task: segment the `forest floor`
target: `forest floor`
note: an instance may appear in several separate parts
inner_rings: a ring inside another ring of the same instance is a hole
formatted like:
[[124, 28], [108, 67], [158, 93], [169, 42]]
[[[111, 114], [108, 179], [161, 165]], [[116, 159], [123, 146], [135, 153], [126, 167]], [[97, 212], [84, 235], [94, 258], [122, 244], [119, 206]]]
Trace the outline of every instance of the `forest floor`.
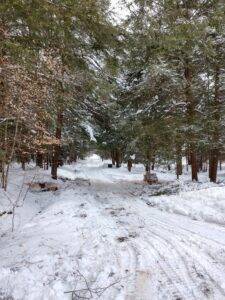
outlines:
[[[151, 186], [143, 184], [143, 166], [136, 165], [130, 174], [125, 167], [109, 169], [106, 162], [102, 162], [97, 156], [93, 155], [85, 160], [73, 165], [62, 167], [59, 172], [61, 178], [57, 182], [60, 190], [53, 192], [42, 192], [29, 189], [27, 184], [32, 181], [51, 181], [49, 171], [44, 171], [31, 167], [24, 172], [16, 165], [11, 169], [8, 195], [0, 192], [0, 275], [0, 299], [37, 300], [90, 299], [121, 300], [151, 300], [172, 299], [177, 300], [206, 299], [225, 300], [225, 187], [224, 183], [225, 173], [220, 171], [220, 184], [207, 183], [206, 174], [201, 174], [199, 183], [190, 183], [190, 174], [184, 174], [178, 182], [174, 174], [159, 168], [156, 172], [160, 180], [159, 184]], [[15, 201], [21, 207], [16, 207], [14, 231], [12, 233], [12, 215], [3, 212], [10, 212]]]

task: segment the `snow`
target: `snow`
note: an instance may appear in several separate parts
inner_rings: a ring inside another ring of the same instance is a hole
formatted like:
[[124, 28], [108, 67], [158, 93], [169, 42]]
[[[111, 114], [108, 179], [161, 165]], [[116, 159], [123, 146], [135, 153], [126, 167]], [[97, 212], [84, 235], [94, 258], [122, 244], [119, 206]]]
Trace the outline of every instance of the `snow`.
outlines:
[[90, 124], [84, 123], [83, 125], [85, 129], [89, 135], [90, 137], [90, 141], [92, 141], [96, 142], [96, 139], [94, 135], [94, 131], [92, 127], [91, 128]]
[[111, 9], [113, 12], [115, 16], [114, 15], [114, 20], [116, 23], [120, 23], [126, 19], [129, 14], [129, 11], [124, 4], [119, 0], [111, 0]]
[[166, 196], [153, 197], [151, 200], [151, 204], [157, 207], [161, 210], [183, 215], [188, 216], [195, 220], [203, 220], [214, 223], [225, 225], [225, 204], [224, 187], [214, 187], [210, 188], [207, 188], [195, 191], [186, 192], [182, 192], [175, 196], [171, 196], [165, 197]]
[[[71, 180], [58, 180], [59, 190], [55, 192], [35, 192], [29, 190], [23, 204], [22, 197], [19, 202], [22, 206], [16, 209], [15, 231], [11, 232], [11, 215], [3, 215], [0, 219], [0, 233], [1, 237], [0, 252], [0, 299], [31, 300], [57, 300], [72, 299], [71, 291], [75, 291], [73, 299], [133, 300], [165, 299], [225, 299], [225, 229], [224, 225], [225, 215], [225, 188], [222, 181], [218, 185], [207, 182], [205, 173], [200, 176], [201, 183], [191, 183], [188, 174], [184, 174], [179, 181], [175, 180], [175, 175], [160, 168], [156, 172], [160, 182], [158, 185], [148, 186], [142, 182], [144, 169], [142, 165], [135, 165], [130, 174], [125, 167], [109, 169], [107, 163], [94, 154], [85, 160], [72, 165], [63, 166], [59, 171], [60, 176]], [[44, 180], [51, 181], [50, 172], [37, 169], [32, 166], [24, 173], [16, 164], [11, 171], [8, 195], [17, 202], [21, 184], [25, 182]], [[10, 209], [11, 205], [1, 190], [1, 210]], [[28, 185], [26, 183], [21, 195], [25, 194]], [[219, 179], [223, 178], [222, 171]]]

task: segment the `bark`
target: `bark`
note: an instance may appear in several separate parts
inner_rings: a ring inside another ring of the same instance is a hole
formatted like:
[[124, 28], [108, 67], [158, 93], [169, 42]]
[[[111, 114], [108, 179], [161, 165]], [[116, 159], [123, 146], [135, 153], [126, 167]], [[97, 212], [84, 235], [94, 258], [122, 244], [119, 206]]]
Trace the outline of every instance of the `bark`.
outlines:
[[176, 171], [177, 179], [179, 179], [179, 176], [182, 175], [182, 158], [180, 159], [181, 158], [177, 158], [176, 163]]
[[[5, 117], [5, 108], [6, 104], [7, 90], [5, 77], [4, 73], [6, 62], [5, 54], [3, 50], [0, 47], [0, 116], [1, 118]], [[4, 30], [3, 25], [2, 27], [0, 23], [0, 42], [1, 44], [1, 40], [4, 39], [4, 33], [3, 35]]]
[[61, 147], [60, 145], [62, 132], [63, 119], [63, 115], [61, 111], [57, 113], [57, 123], [56, 132], [55, 136], [58, 141], [58, 144], [56, 144], [53, 146], [52, 159], [52, 167], [51, 171], [52, 179], [58, 180], [57, 179], [57, 172], [59, 164], [60, 153]]
[[4, 130], [3, 141], [4, 141], [3, 146], [4, 154], [2, 155], [1, 166], [1, 178], [2, 188], [6, 187], [5, 186], [5, 181], [6, 179], [5, 174], [5, 170], [7, 158], [8, 148], [8, 141], [7, 143], [8, 137], [8, 121], [5, 122]]
[[220, 70], [218, 64], [215, 69], [215, 90], [214, 99], [212, 107], [213, 111], [215, 111], [214, 122], [215, 122], [212, 135], [212, 146], [210, 150], [209, 171], [209, 177], [211, 182], [216, 182], [217, 180], [217, 172], [219, 157], [219, 145], [218, 147], [219, 139], [219, 127], [218, 123], [220, 119], [220, 113], [219, 92], [219, 76]]
[[111, 154], [112, 165], [115, 166], [116, 162], [115, 155], [115, 150], [113, 150], [112, 149]]
[[203, 170], [203, 155], [201, 155], [203, 154], [199, 155], [197, 162], [198, 160], [198, 172]]
[[[187, 110], [187, 121], [189, 126], [194, 124], [195, 118], [195, 102], [193, 96], [191, 86], [192, 88], [192, 77], [190, 65], [188, 58], [186, 59], [185, 72], [186, 86], [185, 91]], [[191, 168], [192, 178], [193, 181], [198, 181], [198, 173], [197, 154], [195, 142], [195, 135], [193, 132], [189, 132], [188, 136], [189, 144], [189, 152]]]
[[146, 172], [149, 172], [150, 170], [149, 164], [146, 164], [145, 169]]
[[151, 166], [151, 170], [154, 170], [155, 168], [155, 162], [153, 162]]
[[6, 191], [8, 183], [9, 168], [14, 156], [15, 148], [16, 145], [18, 132], [19, 124], [18, 120], [16, 120], [14, 136], [13, 137], [13, 141], [10, 154], [6, 165], [6, 162], [5, 161], [6, 169], [5, 171], [5, 167], [3, 167], [2, 180], [2, 185], [4, 190]]
[[48, 152], [44, 154], [43, 165], [44, 170], [48, 170], [49, 166], [49, 153]]
[[197, 157], [195, 150], [195, 147], [194, 147], [192, 148], [191, 149], [190, 153], [191, 163], [192, 179], [192, 181], [198, 181], [198, 172]]
[[[7, 89], [5, 77], [5, 74], [4, 74], [6, 62], [4, 50], [0, 48], [0, 119], [6, 117], [6, 109]], [[4, 154], [1, 158], [0, 164], [0, 168], [1, 178], [2, 188], [4, 188], [6, 184], [5, 182], [6, 180], [5, 174], [6, 158], [6, 154]], [[5, 150], [6, 152], [7, 142], [7, 136], [6, 138], [7, 130], [7, 124], [5, 127], [6, 129], [0, 134], [0, 138], [2, 142], [3, 145], [1, 150]], [[5, 29], [4, 24], [0, 22], [0, 44], [5, 38]]]
[[116, 168], [120, 168], [121, 166], [121, 150], [120, 149], [116, 149], [115, 154], [115, 156]]
[[176, 146], [176, 171], [177, 179], [179, 179], [179, 176], [182, 175], [182, 170], [183, 172], [182, 167], [182, 148], [179, 142]]
[[49, 168], [49, 164], [50, 162], [49, 158], [49, 154], [48, 152], [46, 159], [46, 170], [50, 169]]
[[[195, 99], [193, 95], [192, 86], [193, 69], [190, 56], [186, 53], [185, 60], [184, 70], [185, 84], [185, 90], [186, 106], [187, 110], [186, 114], [187, 120], [187, 125], [192, 127], [195, 123], [196, 117], [196, 103]], [[191, 129], [190, 129], [187, 135], [188, 142], [190, 153], [191, 170], [192, 176], [192, 180], [194, 181], [198, 181], [198, 174], [197, 157], [196, 140], [196, 136], [195, 132]], [[190, 21], [191, 1], [186, 1], [185, 4], [185, 17], [188, 22]], [[186, 41], [188, 47], [188, 38]]]
[[22, 161], [21, 164], [23, 170], [25, 171], [25, 161]]
[[189, 157], [190, 156], [186, 155], [186, 169], [187, 173], [189, 169]]
[[[6, 95], [6, 90], [3, 74], [0, 74], [0, 115], [2, 119], [4, 116], [4, 111], [5, 105], [6, 99], [5, 101]], [[0, 62], [0, 67], [1, 69], [2, 65]]]
[[191, 165], [191, 160], [190, 153], [190, 149], [188, 149], [187, 152], [186, 159], [188, 167], [189, 166]]
[[131, 172], [132, 166], [132, 161], [130, 158], [127, 163], [127, 167], [129, 172]]
[[36, 166], [37, 166], [41, 168], [43, 168], [43, 153], [39, 152], [37, 152], [36, 157]]
[[20, 157], [21, 166], [24, 171], [25, 169], [26, 163], [28, 160], [26, 155], [25, 154], [21, 154]]
[[209, 177], [211, 182], [216, 182], [217, 180], [217, 172], [218, 164], [219, 150], [217, 149], [212, 149], [210, 152], [209, 169]]

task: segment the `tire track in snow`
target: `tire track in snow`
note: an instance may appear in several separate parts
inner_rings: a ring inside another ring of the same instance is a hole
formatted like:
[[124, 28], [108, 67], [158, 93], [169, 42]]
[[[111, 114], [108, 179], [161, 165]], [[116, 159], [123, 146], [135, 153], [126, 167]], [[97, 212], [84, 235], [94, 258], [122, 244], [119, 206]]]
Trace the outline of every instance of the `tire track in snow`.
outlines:
[[[172, 273], [176, 274], [178, 282], [182, 282], [185, 283], [186, 290], [189, 290], [189, 294], [188, 299], [199, 299], [199, 294], [198, 292], [195, 296], [196, 288], [195, 283], [187, 267], [186, 259], [175, 246], [166, 239], [163, 238], [154, 232], [150, 231], [148, 231], [146, 235], [146, 237], [150, 236], [152, 237], [159, 242], [159, 247], [158, 251], [159, 251], [163, 252], [162, 257], [164, 257], [164, 260], [168, 260], [167, 264], [170, 269]], [[171, 259], [172, 263], [168, 263]], [[164, 252], [163, 249], [167, 249]], [[170, 249], [167, 247], [170, 246]]]
[[[161, 245], [158, 247], [150, 240], [149, 239], [149, 234], [146, 234], [141, 242], [142, 246], [144, 243], [151, 252], [151, 254], [155, 257], [155, 261], [159, 264], [157, 264], [161, 271], [161, 276], [165, 278], [164, 282], [167, 284], [163, 287], [169, 287], [166, 293], [169, 293], [173, 298], [171, 299], [181, 299], [183, 296], [183, 291], [181, 287], [184, 280], [166, 259], [163, 255], [160, 250], [163, 243], [164, 243], [163, 247], [168, 247], [162, 239], [160, 241]], [[137, 243], [133, 242], [131, 243], [135, 246], [132, 246], [136, 249], [139, 249], [139, 253], [143, 252], [143, 248], [138, 247]], [[196, 299], [193, 294], [191, 289], [187, 298], [186, 296], [186, 299]], [[186, 290], [190, 291], [189, 290], [188, 285], [188, 280], [186, 283]], [[125, 226], [127, 227], [125, 227], [128, 233], [129, 233], [129, 227]], [[159, 236], [158, 238], [154, 233], [154, 238], [159, 240]], [[141, 267], [136, 267], [136, 275], [138, 270]], [[153, 237], [152, 231], [151, 233], [151, 237]], [[146, 262], [147, 260], [149, 258], [146, 258]]]
[[[196, 257], [191, 256], [191, 252], [186, 250], [189, 245], [182, 245], [182, 243], [173, 238], [171, 240], [171, 234], [175, 236], [174, 229], [171, 233], [171, 227], [169, 234], [170, 239], [166, 238], [165, 239], [165, 235], [162, 235], [162, 228], [165, 229], [161, 224], [155, 224], [154, 231], [147, 231], [144, 236], [144, 240], [148, 242], [150, 247], [156, 251], [156, 257], [158, 256], [164, 264], [160, 266], [163, 271], [167, 276], [167, 278], [172, 278], [172, 282], [174, 283], [174, 287], [176, 282], [181, 283], [186, 282], [186, 291], [189, 290], [189, 295], [185, 299], [198, 299], [206, 296], [199, 288], [196, 282], [195, 284], [197, 278], [199, 283], [198, 275], [188, 264], [190, 256], [196, 265]], [[163, 249], [167, 249], [169, 243], [171, 247], [177, 253], [174, 257], [174, 262], [176, 262], [176, 265], [182, 265], [188, 277], [188, 279], [182, 278], [179, 274], [179, 268], [177, 268], [178, 274], [175, 267], [174, 269], [170, 263], [165, 264], [165, 262], [166, 254], [161, 254], [161, 247], [163, 243]], [[214, 288], [216, 288], [220, 291], [220, 295], [225, 296], [224, 291], [220, 286], [216, 280], [211, 276], [205, 267], [200, 264], [209, 279], [214, 283]], [[157, 248], [149, 239], [149, 235], [160, 241], [161, 245]], [[177, 242], [186, 255], [181, 255], [181, 252], [175, 246]], [[179, 284], [175, 286], [179, 293], [180, 291]], [[168, 228], [166, 228], [166, 235], [168, 237]], [[186, 240], [187, 236], [183, 233], [183, 236]], [[181, 290], [181, 295], [176, 297], [184, 296]], [[127, 231], [129, 232], [129, 227], [126, 226]], [[204, 283], [203, 279], [200, 283]], [[198, 256], [197, 262], [200, 258]], [[200, 251], [197, 248], [196, 251]], [[157, 220], [153, 220], [156, 222]]]
[[[116, 295], [118, 297], [123, 292], [127, 294], [134, 294], [135, 280], [137, 274], [138, 264], [138, 259], [137, 248], [130, 243], [121, 243], [117, 241], [118, 237], [128, 236], [130, 232], [130, 228], [118, 223], [118, 219], [115, 215], [110, 213], [111, 211], [116, 210], [120, 211], [121, 206], [116, 207], [116, 206], [109, 207], [110, 203], [104, 203], [103, 198], [98, 195], [97, 199], [98, 205], [99, 215], [102, 224], [102, 217], [104, 218], [103, 227], [109, 229], [112, 233], [108, 233], [108, 237], [105, 238], [104, 242], [104, 247], [111, 250], [110, 256], [114, 255], [115, 259], [114, 261], [114, 265], [116, 272], [117, 278], [119, 277], [121, 279], [121, 283], [124, 287], [124, 291], [118, 292]], [[102, 242], [100, 238], [99, 243], [101, 247], [103, 244], [103, 240]], [[98, 231], [99, 236], [101, 236], [101, 228]], [[114, 300], [116, 297], [110, 298], [110, 299]], [[109, 227], [110, 223], [114, 224]], [[96, 233], [92, 235], [96, 237]], [[104, 269], [101, 271], [104, 273]], [[125, 279], [125, 285], [124, 282], [124, 277]], [[100, 200], [100, 205], [98, 204]], [[112, 241], [112, 236], [114, 238]], [[101, 299], [105, 299], [104, 297]]]
[[[184, 257], [177, 248], [175, 248], [173, 244], [168, 242], [168, 241], [152, 231], [144, 229], [145, 233], [144, 234], [144, 239], [146, 242], [147, 240], [150, 245], [150, 247], [155, 247], [158, 253], [165, 262], [167, 262], [167, 268], [171, 269], [172, 273], [175, 273], [177, 277], [177, 281], [180, 282], [185, 282], [186, 286], [186, 289], [191, 291], [190, 292], [191, 294], [193, 299], [197, 299], [195, 298], [200, 296], [197, 293], [197, 296], [194, 295], [193, 290], [189, 288], [190, 282], [191, 280], [191, 286], [194, 286], [194, 280], [192, 280], [192, 276], [190, 274], [189, 269], [187, 269], [187, 267], [186, 262]], [[152, 240], [156, 240], [158, 242], [159, 246], [157, 249], [152, 242]], [[168, 263], [170, 262], [166, 260], [172, 258], [170, 257], [172, 253], [173, 253], [172, 264]], [[168, 256], [168, 243], [170, 246], [170, 253], [168, 258], [166, 255]], [[165, 256], [161, 253], [163, 249], [166, 249], [166, 254]], [[180, 271], [185, 271], [186, 268], [187, 274], [180, 275], [182, 274]], [[173, 264], [177, 265], [173, 268]], [[183, 268], [179, 268], [182, 264]], [[187, 275], [188, 273], [189, 277]], [[175, 250], [175, 255], [174, 253]], [[190, 299], [190, 294], [189, 297]]]
[[[166, 246], [170, 245], [170, 247], [173, 247], [173, 251], [175, 251], [177, 255], [173, 255], [174, 261], [175, 262], [176, 262], [178, 272], [185, 272], [188, 277], [188, 280], [185, 275], [184, 278], [185, 283], [186, 281], [186, 288], [191, 292], [193, 296], [191, 299], [203, 299], [201, 298], [206, 296], [205, 295], [201, 290], [200, 292], [199, 287], [196, 282], [197, 281], [198, 283], [199, 279], [197, 272], [194, 272], [192, 266], [194, 265], [195, 267], [196, 262], [192, 261], [193, 265], [191, 264], [190, 266], [190, 256], [188, 252], [187, 254], [186, 248], [181, 245], [178, 246], [182, 249], [183, 249], [183, 254], [174, 246], [178, 243], [176, 242], [172, 243], [168, 238], [162, 237], [158, 234], [151, 232], [149, 233], [152, 234], [157, 238], [163, 242], [164, 241], [165, 242], [164, 247], [168, 247]], [[206, 270], [204, 270], [204, 275], [206, 275]], [[201, 281], [201, 283], [205, 283], [205, 281]]]
[[[211, 242], [212, 243], [217, 246], [219, 245], [223, 247], [225, 247], [225, 244], [218, 241], [214, 239], [206, 237], [200, 233], [193, 230], [191, 230], [188, 228], [181, 227], [178, 223], [174, 224], [172, 224], [168, 219], [166, 223], [163, 219], [161, 219], [159, 220], [157, 216], [157, 218], [153, 215], [151, 215], [151, 219], [163, 225], [167, 228], [171, 228], [172, 230], [170, 231], [174, 234], [178, 234], [185, 236], [183, 237], [187, 237], [187, 233], [191, 234], [189, 235], [194, 235], [198, 237], [198, 239], [200, 238], [206, 242], [207, 243]], [[173, 230], [176, 228], [176, 231]], [[223, 232], [224, 233], [225, 235], [225, 232]], [[185, 216], [184, 218], [186, 218]], [[195, 222], [194, 220], [193, 222]]]
[[[173, 231], [175, 230], [172, 231], [173, 235], [170, 234], [170, 240], [164, 236], [168, 236], [168, 229], [164, 224], [164, 228], [161, 223], [161, 228], [160, 233], [158, 229], [158, 235], [160, 235], [167, 243], [174, 247], [177, 243], [184, 251], [188, 256], [189, 257], [195, 258], [195, 264], [200, 265], [204, 271], [204, 272], [214, 285], [220, 292], [223, 297], [225, 297], [225, 291], [222, 287], [221, 289], [222, 282], [221, 280], [220, 284], [216, 278], [223, 278], [224, 272], [224, 270], [219, 270], [215, 273], [216, 269], [209, 266], [213, 266], [214, 265], [212, 260], [203, 253], [201, 253], [201, 257], [198, 253], [201, 249], [196, 247], [193, 250], [193, 244], [191, 250], [190, 249], [190, 245], [186, 243], [185, 247], [184, 248], [185, 239], [183, 243], [179, 241], [175, 240], [174, 236], [175, 236], [179, 235]], [[162, 228], [164, 229], [165, 233], [166, 234], [162, 237], [162, 232], [163, 234]], [[211, 267], [210, 268], [210, 273], [207, 269], [207, 267]], [[170, 232], [171, 234], [171, 230], [170, 228]], [[187, 241], [187, 237], [186, 235], [186, 239]], [[178, 251], [177, 248], [176, 251]], [[157, 231], [157, 226], [156, 229]]]
[[[117, 187], [112, 194], [109, 190], [104, 190], [104, 185], [101, 185], [96, 198], [96, 202], [100, 202], [99, 209], [101, 210], [100, 214], [113, 221], [117, 220], [120, 222], [114, 222], [115, 227], [111, 229], [111, 233], [106, 243], [106, 247], [112, 246], [112, 251], [116, 258], [116, 269], [121, 275], [124, 269], [128, 268], [131, 274], [125, 285], [125, 290], [128, 297], [133, 293], [134, 297], [121, 299], [145, 300], [150, 298], [144, 298], [146, 295], [135, 293], [134, 288], [140, 289], [140, 293], [145, 293], [145, 286], [141, 285], [140, 278], [143, 278], [146, 285], [150, 285], [153, 289], [153, 294], [157, 297], [152, 299], [207, 299], [225, 299], [225, 292], [218, 277], [225, 274], [222, 268], [215, 268], [212, 258], [201, 250], [201, 245], [216, 247], [220, 246], [225, 247], [225, 245], [215, 239], [209, 238], [194, 228], [193, 230], [184, 225], [176, 224], [169, 219], [164, 220], [165, 214], [161, 217], [156, 217], [156, 213], [151, 214], [156, 209], [150, 209], [146, 216], [146, 204], [143, 203], [142, 207], [144, 214], [140, 210], [141, 206], [140, 202], [140, 198], [121, 190]], [[135, 229], [140, 232], [140, 236], [120, 244], [116, 245], [109, 240], [113, 237], [120, 236], [128, 236]], [[110, 206], [115, 210], [124, 206], [127, 214], [121, 215], [113, 216], [105, 212], [105, 209]], [[201, 287], [210, 287], [215, 294], [206, 295]], [[194, 243], [194, 239], [200, 239], [200, 245]], [[155, 258], [149, 263], [149, 255]], [[151, 267], [155, 274], [151, 275]], [[167, 216], [172, 219], [172, 214]], [[135, 200], [139, 202], [136, 206]], [[108, 200], [104, 204], [104, 199]], [[139, 227], [144, 227], [141, 231]], [[155, 278], [159, 280], [154, 282]], [[151, 224], [148, 223], [150, 218]], [[160, 291], [156, 290], [160, 287]], [[125, 254], [124, 247], [126, 248]]]
[[[163, 285], [160, 286], [163, 290], [164, 294], [170, 294], [172, 298], [169, 299], [183, 299], [183, 292], [181, 286], [182, 280], [179, 275], [178, 275], [167, 261], [165, 257], [160, 253], [159, 249], [155, 246], [153, 242], [150, 242], [145, 236], [146, 240], [141, 244], [145, 245], [148, 250], [147, 253], [146, 257], [150, 256], [149, 255], [149, 253], [154, 256], [156, 264], [159, 269], [155, 271], [158, 272], [159, 270], [160, 275], [160, 280], [163, 280]], [[192, 299], [189, 297], [185, 299]]]

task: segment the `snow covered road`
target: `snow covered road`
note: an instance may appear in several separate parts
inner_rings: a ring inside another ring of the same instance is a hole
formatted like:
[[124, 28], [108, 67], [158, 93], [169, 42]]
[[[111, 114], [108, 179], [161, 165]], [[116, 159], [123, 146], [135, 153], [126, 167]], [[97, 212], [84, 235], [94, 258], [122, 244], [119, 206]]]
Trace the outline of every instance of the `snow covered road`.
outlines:
[[[93, 160], [90, 165], [79, 165], [76, 177], [71, 167], [62, 169], [61, 174], [68, 177], [90, 178], [92, 185], [68, 185], [54, 195], [50, 193], [54, 199], [40, 210], [13, 235], [6, 235], [2, 237], [0, 248], [0, 299], [38, 300], [89, 299], [120, 300], [151, 300], [172, 299], [176, 300], [193, 299], [225, 299], [225, 227], [162, 211], [140, 198], [143, 186], [140, 180], [140, 172], [131, 176], [124, 170], [109, 170], [103, 166], [94, 165]], [[37, 203], [44, 199], [35, 199]]]

